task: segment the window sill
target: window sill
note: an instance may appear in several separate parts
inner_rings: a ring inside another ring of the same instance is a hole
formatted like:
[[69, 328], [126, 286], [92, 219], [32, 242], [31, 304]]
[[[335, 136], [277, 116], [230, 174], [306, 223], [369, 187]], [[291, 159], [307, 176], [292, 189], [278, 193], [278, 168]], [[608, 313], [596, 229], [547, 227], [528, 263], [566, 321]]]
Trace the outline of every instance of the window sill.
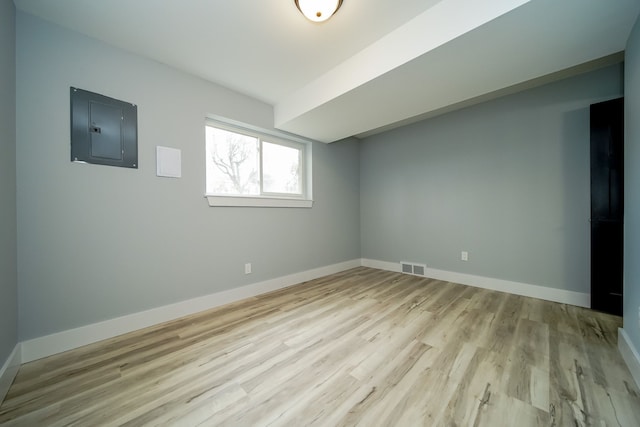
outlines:
[[277, 207], [300, 208], [311, 208], [313, 204], [313, 200], [280, 198], [262, 197], [245, 197], [223, 196], [205, 196], [207, 199], [210, 207]]

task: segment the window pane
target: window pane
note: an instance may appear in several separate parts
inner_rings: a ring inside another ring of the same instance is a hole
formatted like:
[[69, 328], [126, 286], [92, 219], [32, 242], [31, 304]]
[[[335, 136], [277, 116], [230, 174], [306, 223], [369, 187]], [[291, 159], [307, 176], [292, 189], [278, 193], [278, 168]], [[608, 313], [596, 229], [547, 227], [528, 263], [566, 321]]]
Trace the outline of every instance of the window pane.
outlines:
[[207, 173], [206, 190], [207, 194], [252, 195], [260, 194], [259, 181], [259, 142], [257, 138], [207, 126], [206, 131], [206, 137]]
[[301, 150], [299, 149], [267, 142], [263, 142], [263, 191], [269, 193], [298, 194], [302, 194], [301, 169]]

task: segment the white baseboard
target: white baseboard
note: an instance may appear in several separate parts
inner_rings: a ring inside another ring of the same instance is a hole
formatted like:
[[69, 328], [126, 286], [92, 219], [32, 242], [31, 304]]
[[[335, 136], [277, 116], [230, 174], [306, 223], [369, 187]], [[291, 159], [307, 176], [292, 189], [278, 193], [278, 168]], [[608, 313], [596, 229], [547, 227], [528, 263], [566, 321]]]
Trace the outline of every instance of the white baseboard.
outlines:
[[180, 302], [72, 329], [28, 340], [22, 342], [22, 363], [25, 363], [140, 329], [206, 310], [232, 302], [269, 292], [360, 266], [360, 259], [356, 259], [289, 275], [211, 294]]
[[3, 401], [17, 373], [22, 361], [21, 350], [21, 344], [18, 342], [0, 370], [0, 403]]
[[[590, 295], [588, 294], [548, 287], [479, 276], [429, 268], [425, 268], [425, 276], [430, 278], [498, 291], [572, 305], [584, 307], [590, 307]], [[362, 266], [376, 268], [391, 271], [400, 272], [400, 263], [391, 262], [368, 259], [361, 259]]]
[[628, 335], [623, 328], [619, 328], [618, 341], [618, 348], [638, 387], [640, 387], [640, 354], [631, 341]]
[[[258, 295], [360, 266], [369, 267], [398, 272], [401, 264], [368, 259], [356, 259], [289, 275], [180, 302], [52, 334], [21, 342], [18, 359], [20, 363], [25, 363], [150, 326], [172, 320], [246, 298]], [[546, 287], [427, 268], [424, 273], [428, 277], [473, 286], [574, 305], [588, 307], [590, 303], [589, 295], [575, 292]]]
[[361, 265], [364, 267], [368, 267], [373, 268], [396, 272], [401, 272], [401, 267], [399, 261], [398, 263], [368, 259], [363, 258], [361, 261]]

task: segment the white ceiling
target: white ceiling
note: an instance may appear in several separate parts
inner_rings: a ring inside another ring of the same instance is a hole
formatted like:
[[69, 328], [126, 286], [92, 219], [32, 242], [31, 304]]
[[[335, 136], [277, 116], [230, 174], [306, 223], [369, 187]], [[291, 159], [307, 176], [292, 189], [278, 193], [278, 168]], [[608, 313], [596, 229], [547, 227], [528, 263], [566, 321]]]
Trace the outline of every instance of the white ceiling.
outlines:
[[567, 69], [584, 70], [583, 64], [602, 65], [599, 59], [622, 51], [640, 9], [640, 0], [344, 0], [342, 8], [327, 22], [320, 24], [310, 23], [300, 14], [292, 0], [14, 0], [18, 9], [222, 85], [273, 105], [275, 127], [323, 142], [331, 142], [350, 136], [362, 136], [478, 101], [533, 82], [547, 81], [543, 78]]

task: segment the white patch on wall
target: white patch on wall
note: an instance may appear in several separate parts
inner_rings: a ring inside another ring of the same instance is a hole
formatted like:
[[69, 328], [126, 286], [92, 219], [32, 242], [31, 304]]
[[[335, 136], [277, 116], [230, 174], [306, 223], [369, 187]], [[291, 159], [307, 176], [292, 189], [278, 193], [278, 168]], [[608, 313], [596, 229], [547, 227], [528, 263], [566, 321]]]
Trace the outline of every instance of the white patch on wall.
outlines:
[[162, 177], [181, 178], [181, 149], [158, 146], [156, 147], [157, 163], [157, 176]]
[[425, 264], [415, 263], [411, 262], [401, 261], [401, 272], [407, 274], [415, 275], [420, 276], [425, 276], [426, 266]]

